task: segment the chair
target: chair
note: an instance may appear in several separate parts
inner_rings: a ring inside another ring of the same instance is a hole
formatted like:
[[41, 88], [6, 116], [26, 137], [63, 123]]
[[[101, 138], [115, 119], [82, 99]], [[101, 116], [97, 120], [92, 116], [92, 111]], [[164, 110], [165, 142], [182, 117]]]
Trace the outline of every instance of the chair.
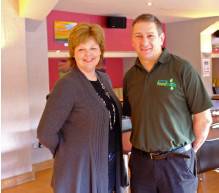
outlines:
[[207, 140], [206, 140], [197, 153], [197, 168], [198, 174], [204, 173], [204, 172], [212, 170], [219, 168], [219, 138], [215, 138], [217, 139]]

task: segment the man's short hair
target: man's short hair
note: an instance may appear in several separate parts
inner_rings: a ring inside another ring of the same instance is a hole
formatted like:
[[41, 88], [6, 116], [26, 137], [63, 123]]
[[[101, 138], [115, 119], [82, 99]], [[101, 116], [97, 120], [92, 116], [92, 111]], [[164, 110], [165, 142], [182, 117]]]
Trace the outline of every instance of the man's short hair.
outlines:
[[158, 31], [159, 35], [162, 33], [163, 33], [162, 23], [160, 21], [157, 17], [151, 14], [142, 14], [138, 16], [134, 19], [134, 20], [132, 24], [132, 26], [133, 28], [135, 24], [139, 22], [151, 22], [155, 23], [156, 26]]

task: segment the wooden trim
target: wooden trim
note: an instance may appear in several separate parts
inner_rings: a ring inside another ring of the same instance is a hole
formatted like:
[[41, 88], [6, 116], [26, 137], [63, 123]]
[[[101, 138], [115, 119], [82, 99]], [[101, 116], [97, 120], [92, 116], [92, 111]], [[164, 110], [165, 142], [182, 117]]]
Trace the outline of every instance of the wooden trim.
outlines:
[[33, 171], [31, 172], [26, 173], [16, 176], [1, 180], [1, 189], [3, 189], [10, 188], [23, 183], [31, 181], [35, 179], [35, 174]]
[[35, 180], [35, 173], [40, 171], [48, 169], [53, 167], [53, 160], [49, 160], [42, 162], [34, 164], [33, 164], [32, 168], [32, 172], [25, 173], [17, 176], [15, 176], [1, 180], [1, 189], [4, 189], [13, 187], [17, 185], [21, 184]]
[[213, 58], [219, 58], [219, 53], [212, 53], [211, 56]]
[[53, 167], [54, 160], [48, 160], [46, 161], [34, 164], [33, 164], [32, 168], [33, 166], [33, 171], [36, 172], [42, 171]]

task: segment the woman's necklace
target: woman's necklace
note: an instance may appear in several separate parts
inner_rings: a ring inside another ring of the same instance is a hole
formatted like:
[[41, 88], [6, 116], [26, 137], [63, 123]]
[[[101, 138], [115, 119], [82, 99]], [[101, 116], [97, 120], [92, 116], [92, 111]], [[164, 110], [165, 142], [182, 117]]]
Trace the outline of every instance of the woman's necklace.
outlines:
[[[98, 80], [100, 84], [102, 89], [107, 97], [108, 97], [109, 101], [109, 105], [111, 105], [112, 112], [111, 114], [111, 111], [108, 109], [110, 121], [110, 129], [112, 130], [114, 125], [116, 121], [116, 110], [114, 105], [112, 101], [113, 99], [112, 100], [108, 91], [107, 91], [104, 85], [98, 77], [97, 80]], [[106, 102], [102, 99], [104, 98], [100, 97], [105, 106], [107, 107]]]

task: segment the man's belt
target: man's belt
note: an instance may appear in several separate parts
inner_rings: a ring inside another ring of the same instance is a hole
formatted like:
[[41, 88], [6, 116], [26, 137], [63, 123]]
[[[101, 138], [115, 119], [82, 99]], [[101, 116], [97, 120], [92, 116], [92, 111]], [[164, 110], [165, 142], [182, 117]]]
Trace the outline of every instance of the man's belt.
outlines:
[[185, 154], [183, 154], [193, 148], [192, 147], [191, 144], [187, 144], [187, 145], [174, 149], [174, 150], [162, 152], [163, 151], [150, 152], [146, 152], [133, 147], [132, 148], [132, 152], [134, 152], [138, 154], [142, 155], [148, 158], [149, 159], [157, 160], [166, 159], [168, 157], [175, 157], [188, 158], [186, 159], [190, 158], [190, 156]]

